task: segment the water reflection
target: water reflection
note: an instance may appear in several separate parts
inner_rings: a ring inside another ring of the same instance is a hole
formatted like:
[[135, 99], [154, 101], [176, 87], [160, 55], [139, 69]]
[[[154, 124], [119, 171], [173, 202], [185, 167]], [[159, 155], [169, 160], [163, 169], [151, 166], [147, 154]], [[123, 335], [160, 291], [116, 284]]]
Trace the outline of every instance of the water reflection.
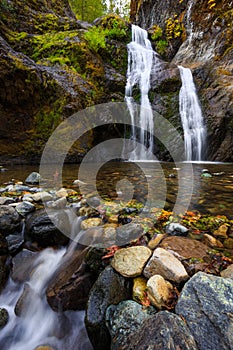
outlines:
[[[201, 163], [199, 162], [191, 164], [192, 172], [190, 172], [190, 163], [182, 163], [150, 162], [141, 164], [126, 162], [107, 162], [99, 168], [96, 179], [94, 175], [93, 168], [97, 168], [96, 164], [87, 164], [85, 167], [85, 172], [82, 179], [86, 186], [79, 186], [81, 191], [90, 196], [91, 194], [101, 196], [104, 200], [109, 199], [118, 201], [123, 200], [127, 200], [130, 196], [140, 201], [145, 205], [149, 200], [152, 206], [161, 207], [172, 210], [176, 202], [180, 184], [182, 184], [182, 189], [179, 200], [181, 204], [187, 200], [187, 195], [192, 188], [192, 197], [188, 210], [198, 210], [204, 213], [218, 214], [223, 215], [232, 216], [232, 206], [233, 202], [232, 198], [233, 186], [233, 164], [229, 163]], [[8, 168], [8, 170], [0, 173], [0, 184], [7, 182], [13, 178], [19, 180], [24, 181], [30, 172], [39, 170], [34, 166], [16, 166]], [[77, 189], [78, 187], [73, 185], [73, 181], [79, 178], [79, 165], [67, 164], [63, 167], [62, 180], [63, 186]], [[209, 178], [202, 177], [202, 170], [206, 168], [213, 176]], [[57, 167], [54, 164], [54, 173]], [[56, 184], [52, 181], [51, 186]]]

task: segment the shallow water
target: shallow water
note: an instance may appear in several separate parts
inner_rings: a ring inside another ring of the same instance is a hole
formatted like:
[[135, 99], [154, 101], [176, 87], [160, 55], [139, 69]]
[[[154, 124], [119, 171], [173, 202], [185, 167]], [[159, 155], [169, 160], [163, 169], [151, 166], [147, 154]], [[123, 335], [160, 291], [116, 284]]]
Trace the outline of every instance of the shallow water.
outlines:
[[[148, 205], [158, 207], [162, 207], [173, 210], [176, 203], [177, 212], [184, 208], [188, 210], [198, 210], [203, 213], [210, 213], [214, 215], [222, 215], [233, 216], [232, 210], [233, 198], [232, 200], [233, 186], [233, 163], [213, 163], [209, 162], [201, 163], [184, 163], [150, 162], [144, 163], [136, 162], [108, 162], [103, 165], [94, 163], [83, 165], [79, 173], [79, 165], [67, 164], [62, 168], [62, 180], [58, 185], [54, 180], [53, 175], [56, 171], [56, 165], [49, 165], [47, 171], [49, 173], [44, 175], [49, 179], [43, 186], [61, 186], [77, 189], [73, 184], [74, 179], [80, 179], [84, 184], [80, 183], [79, 188], [80, 192], [85, 195], [98, 195], [105, 199], [111, 198], [113, 200], [127, 200], [134, 198]], [[8, 171], [0, 172], [0, 186], [12, 179], [24, 181], [29, 174], [33, 171], [38, 171], [39, 167], [33, 166], [18, 166], [8, 167]], [[202, 169], [208, 169], [212, 176], [211, 178], [202, 178]], [[177, 203], [180, 204], [177, 208]]]

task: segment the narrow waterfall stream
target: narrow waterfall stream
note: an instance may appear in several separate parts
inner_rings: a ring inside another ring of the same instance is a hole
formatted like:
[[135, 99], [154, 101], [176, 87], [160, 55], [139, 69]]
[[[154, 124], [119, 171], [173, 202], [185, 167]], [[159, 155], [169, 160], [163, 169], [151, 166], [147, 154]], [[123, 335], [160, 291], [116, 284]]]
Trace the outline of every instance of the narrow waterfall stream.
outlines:
[[[33, 264], [30, 278], [24, 285], [14, 282], [10, 279], [7, 285], [0, 296], [0, 306], [8, 310], [9, 316], [9, 320], [7, 324], [0, 332], [0, 350], [33, 350], [40, 346], [47, 346], [57, 350], [91, 350], [92, 348], [88, 341], [83, 322], [84, 312], [68, 311], [61, 313], [57, 313], [52, 310], [48, 304], [46, 298], [46, 290], [48, 282], [61, 263], [63, 257], [66, 252], [65, 248], [57, 250], [51, 248], [47, 248], [38, 254]], [[16, 317], [15, 310], [15, 306], [24, 290], [24, 297], [19, 304], [20, 314]]]
[[[135, 25], [132, 25], [132, 40], [128, 45], [128, 65], [125, 98], [131, 116], [132, 134], [132, 139], [135, 140], [137, 139], [135, 124], [136, 112], [134, 105], [133, 90], [137, 86], [140, 91], [140, 123], [139, 121], [140, 128], [139, 143], [146, 146], [148, 148], [148, 152], [146, 152], [146, 148], [142, 147], [139, 149], [135, 148], [130, 157], [130, 160], [148, 160], [148, 156], [153, 150], [153, 115], [151, 106], [148, 95], [150, 87], [150, 77], [154, 59], [156, 59], [156, 54], [153, 50], [149, 40], [147, 31]], [[149, 130], [148, 134], [144, 131]]]
[[199, 161], [204, 160], [205, 149], [206, 129], [203, 120], [202, 113], [193, 78], [190, 68], [185, 68], [181, 66], [178, 66], [181, 75], [182, 85], [179, 96], [179, 106], [181, 119], [183, 127], [186, 159], [188, 161]]

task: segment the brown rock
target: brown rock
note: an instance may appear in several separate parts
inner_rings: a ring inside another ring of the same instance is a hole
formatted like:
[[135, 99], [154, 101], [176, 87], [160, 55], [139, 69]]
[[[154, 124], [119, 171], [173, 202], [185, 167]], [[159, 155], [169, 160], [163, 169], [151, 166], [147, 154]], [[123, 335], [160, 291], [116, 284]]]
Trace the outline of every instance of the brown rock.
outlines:
[[147, 293], [150, 300], [152, 304], [153, 305], [159, 309], [168, 305], [171, 299], [173, 289], [173, 285], [169, 282], [165, 280], [162, 276], [158, 275], [154, 275], [148, 280], [147, 285], [148, 290]]
[[49, 284], [46, 291], [47, 299], [49, 304], [54, 311], [69, 310], [81, 310], [85, 307], [88, 297], [89, 292], [95, 280], [95, 278], [90, 272], [86, 271], [86, 267], [83, 261], [87, 253], [87, 249], [81, 251], [78, 250], [73, 252], [71, 256], [67, 255], [64, 261], [61, 265], [59, 269], [55, 274]]
[[190, 258], [202, 258], [206, 255], [208, 250], [209, 250], [209, 247], [203, 243], [199, 241], [190, 239], [189, 238], [174, 236], [170, 236], [172, 237], [167, 237], [160, 243], [160, 247], [173, 252], [174, 254], [183, 259]]

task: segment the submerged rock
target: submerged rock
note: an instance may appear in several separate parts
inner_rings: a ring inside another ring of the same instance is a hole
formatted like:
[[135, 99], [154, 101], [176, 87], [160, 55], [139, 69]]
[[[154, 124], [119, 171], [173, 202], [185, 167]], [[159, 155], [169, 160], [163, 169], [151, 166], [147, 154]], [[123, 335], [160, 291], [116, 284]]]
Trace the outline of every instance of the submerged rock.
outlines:
[[165, 311], [161, 311], [155, 315], [146, 319], [141, 326], [141, 327], [134, 332], [126, 339], [125, 344], [121, 348], [121, 350], [149, 350], [161, 350], [170, 349], [174, 350], [178, 349], [187, 350], [198, 350], [193, 336], [190, 332], [184, 321], [178, 316], [169, 312]]
[[197, 345], [200, 350], [220, 350], [218, 349], [228, 350], [232, 348], [233, 340], [233, 324], [232, 320], [233, 308], [233, 280], [206, 274], [202, 272], [198, 272], [185, 284], [175, 309], [176, 313], [184, 318], [190, 331], [195, 338]]
[[111, 350], [117, 350], [122, 348], [122, 346], [126, 345], [128, 336], [135, 333], [139, 329], [143, 326], [144, 321], [156, 313], [156, 310], [152, 307], [148, 307], [144, 310], [143, 306], [131, 300], [126, 300], [128, 301], [123, 301], [117, 305], [111, 305], [107, 308], [106, 315], [106, 324], [110, 333], [112, 341], [111, 344]]
[[109, 332], [105, 324], [105, 316], [106, 310], [109, 305], [113, 304], [115, 305], [124, 300], [130, 299], [131, 295], [131, 290], [130, 281], [121, 276], [114, 271], [112, 267], [108, 266], [99, 276], [97, 280], [93, 286], [89, 295], [86, 312], [85, 321], [86, 328], [91, 342], [93, 345], [94, 349], [98, 350], [109, 349], [111, 341]]
[[146, 247], [142, 246], [134, 246], [127, 248], [123, 248], [117, 251], [116, 252], [113, 259], [111, 265], [112, 263], [113, 268], [123, 276], [126, 277], [136, 277], [142, 274], [143, 269], [145, 265], [150, 257], [152, 253], [150, 249]]

